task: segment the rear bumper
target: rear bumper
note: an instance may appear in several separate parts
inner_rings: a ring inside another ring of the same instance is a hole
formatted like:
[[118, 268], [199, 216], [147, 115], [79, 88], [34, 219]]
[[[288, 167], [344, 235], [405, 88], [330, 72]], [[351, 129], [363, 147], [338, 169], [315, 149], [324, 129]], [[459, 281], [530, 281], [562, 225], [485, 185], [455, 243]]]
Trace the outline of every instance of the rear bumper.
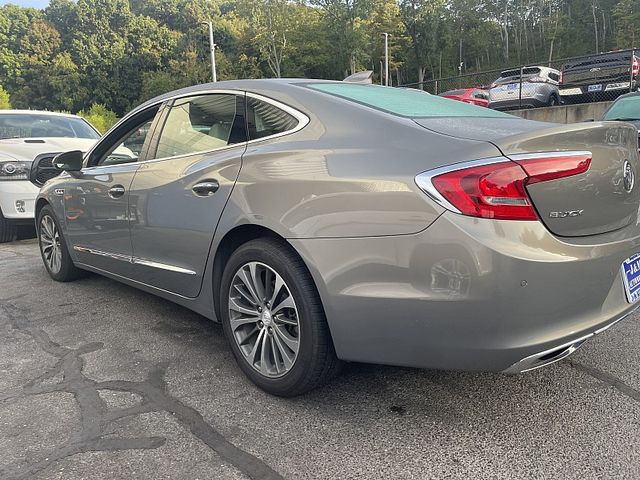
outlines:
[[39, 189], [27, 180], [19, 180], [17, 181], [4, 181], [0, 182], [0, 209], [5, 218], [18, 223], [33, 223], [35, 202]]
[[602, 89], [589, 92], [589, 85], [567, 85], [560, 88], [559, 93], [563, 99], [573, 99], [599, 97], [613, 97], [633, 91], [638, 87], [635, 80], [631, 83], [631, 88], [628, 80], [624, 82], [625, 81], [605, 83], [600, 84]]
[[310, 267], [321, 294], [338, 356], [346, 360], [427, 368], [516, 372], [542, 366], [573, 347], [631, 313], [637, 307], [626, 302], [620, 267], [623, 260], [640, 250], [640, 237], [622, 238], [621, 232], [593, 237], [590, 243], [566, 243], [551, 235], [540, 222], [510, 222], [468, 218], [447, 212], [425, 231], [415, 235], [342, 239], [291, 240]]
[[497, 110], [509, 110], [523, 108], [536, 108], [546, 106], [548, 102], [548, 98], [539, 98], [533, 97], [531, 98], [514, 99], [495, 101], [490, 101], [489, 108]]

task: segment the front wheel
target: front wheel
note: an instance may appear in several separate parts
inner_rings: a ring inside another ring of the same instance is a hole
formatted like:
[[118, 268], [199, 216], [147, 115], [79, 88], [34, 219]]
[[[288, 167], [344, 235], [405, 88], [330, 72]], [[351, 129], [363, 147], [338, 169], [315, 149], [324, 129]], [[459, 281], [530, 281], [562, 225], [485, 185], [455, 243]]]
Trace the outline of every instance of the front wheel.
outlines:
[[83, 271], [79, 269], [74, 265], [69, 253], [57, 219], [51, 207], [47, 205], [39, 212], [37, 226], [37, 235], [41, 254], [45, 267], [51, 278], [57, 281], [64, 282], [74, 280], [82, 275]]
[[244, 373], [257, 385], [269, 393], [280, 396], [295, 396], [306, 392], [323, 384], [337, 373], [340, 363], [336, 356], [322, 305], [312, 279], [301, 259], [283, 242], [272, 239], [260, 239], [251, 241], [240, 247], [233, 253], [225, 268], [222, 279], [220, 304], [223, 329], [236, 359]]

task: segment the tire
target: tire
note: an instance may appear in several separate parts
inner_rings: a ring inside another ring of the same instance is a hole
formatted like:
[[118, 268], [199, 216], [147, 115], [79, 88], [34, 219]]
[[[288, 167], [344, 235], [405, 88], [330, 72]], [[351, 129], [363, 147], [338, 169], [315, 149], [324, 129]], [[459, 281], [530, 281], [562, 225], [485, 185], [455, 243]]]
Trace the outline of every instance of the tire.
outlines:
[[554, 106], [559, 106], [560, 104], [560, 102], [558, 98], [555, 94], [552, 94], [550, 97], [548, 105], [549, 106], [553, 107]]
[[75, 266], [71, 258], [58, 221], [50, 205], [46, 205], [40, 211], [38, 215], [37, 227], [37, 235], [41, 256], [46, 269], [51, 278], [60, 282], [66, 282], [74, 280], [82, 276], [85, 272]]
[[[294, 251], [284, 242], [273, 239], [256, 239], [241, 246], [230, 256], [223, 273], [220, 292], [221, 318], [224, 332], [240, 368], [255, 384], [270, 394], [285, 397], [297, 396], [320, 386], [335, 376], [339, 370], [342, 363], [337, 359], [322, 305], [314, 283], [304, 263]], [[260, 301], [255, 297], [270, 297], [265, 300]], [[258, 289], [268, 290], [264, 296]], [[288, 348], [297, 343], [297, 349]], [[258, 283], [251, 278], [258, 278]]]
[[6, 219], [0, 210], [0, 243], [5, 243], [14, 241], [17, 237], [17, 226]]

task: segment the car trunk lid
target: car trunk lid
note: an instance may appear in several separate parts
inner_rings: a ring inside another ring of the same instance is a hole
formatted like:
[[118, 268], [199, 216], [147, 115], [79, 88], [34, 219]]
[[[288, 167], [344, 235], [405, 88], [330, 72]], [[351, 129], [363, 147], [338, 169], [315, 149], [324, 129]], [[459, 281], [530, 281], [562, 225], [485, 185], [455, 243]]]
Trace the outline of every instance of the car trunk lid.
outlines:
[[516, 161], [548, 157], [558, 152], [591, 152], [590, 168], [584, 173], [554, 180], [539, 182], [527, 186], [527, 192], [540, 219], [551, 232], [559, 236], [573, 237], [595, 235], [619, 229], [638, 221], [638, 206], [640, 202], [640, 189], [635, 181], [639, 166], [637, 131], [632, 126], [616, 122], [598, 122], [586, 124], [558, 125], [520, 120], [492, 119], [479, 125], [457, 119], [457, 126], [440, 119], [422, 118], [415, 122], [431, 130], [461, 138], [483, 139], [495, 145], [506, 157]]

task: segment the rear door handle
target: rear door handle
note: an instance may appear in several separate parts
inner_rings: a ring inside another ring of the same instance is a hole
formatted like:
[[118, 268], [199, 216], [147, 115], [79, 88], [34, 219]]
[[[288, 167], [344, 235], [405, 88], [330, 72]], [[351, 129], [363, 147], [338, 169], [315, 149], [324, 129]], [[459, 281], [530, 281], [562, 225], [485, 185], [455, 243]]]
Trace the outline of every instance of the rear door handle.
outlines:
[[108, 194], [111, 198], [116, 199], [122, 197], [125, 193], [126, 191], [123, 185], [115, 185], [109, 189]]
[[196, 184], [192, 187], [192, 191], [199, 196], [209, 196], [214, 194], [219, 188], [219, 182], [216, 180], [207, 180]]

